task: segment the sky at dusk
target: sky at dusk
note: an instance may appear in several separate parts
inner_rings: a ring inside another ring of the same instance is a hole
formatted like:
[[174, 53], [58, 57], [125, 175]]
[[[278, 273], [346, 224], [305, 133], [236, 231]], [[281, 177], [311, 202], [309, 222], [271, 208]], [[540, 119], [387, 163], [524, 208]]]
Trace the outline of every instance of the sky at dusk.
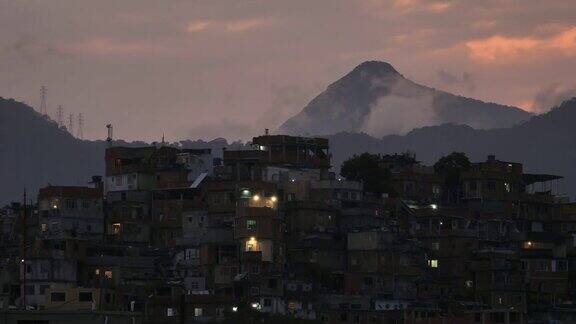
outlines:
[[407, 0], [233, 0], [0, 0], [0, 96], [14, 98], [38, 107], [40, 85], [48, 86], [48, 112], [54, 117], [57, 105], [63, 105], [65, 112], [83, 113], [85, 121], [84, 138], [105, 139], [107, 123], [114, 123], [116, 137], [131, 140], [159, 140], [165, 134], [167, 140], [225, 137], [229, 139], [246, 139], [263, 132], [264, 127], [273, 129], [300, 110], [329, 84], [365, 60], [384, 60], [413, 81], [458, 94], [493, 102], [517, 106], [533, 112], [543, 112], [561, 98], [576, 95], [576, 0], [476, 0], [442, 1]]

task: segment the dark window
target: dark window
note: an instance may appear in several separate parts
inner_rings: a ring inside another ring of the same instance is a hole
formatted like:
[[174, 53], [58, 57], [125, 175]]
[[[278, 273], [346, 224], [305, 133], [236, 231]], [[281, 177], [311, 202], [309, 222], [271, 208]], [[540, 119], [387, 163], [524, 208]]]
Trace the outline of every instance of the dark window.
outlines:
[[48, 285], [40, 285], [40, 290], [39, 294], [41, 295], [45, 295], [45, 291], [51, 287]]
[[65, 302], [66, 300], [66, 293], [64, 292], [52, 292], [51, 295], [51, 301], [54, 302]]
[[271, 300], [272, 299], [266, 298], [264, 300], [264, 306], [266, 307], [270, 307], [272, 305]]
[[480, 313], [476, 313], [475, 316], [475, 322], [481, 322], [482, 320], [482, 314]]
[[27, 286], [26, 286], [25, 290], [25, 294], [28, 295], [34, 295], [35, 293], [35, 289], [34, 285], [29, 285]]
[[277, 286], [277, 279], [269, 279], [268, 282], [268, 287], [272, 289], [275, 289]]
[[66, 208], [69, 209], [76, 209], [76, 200], [71, 199], [67, 199], [66, 202]]
[[80, 292], [78, 298], [80, 302], [92, 302], [93, 300], [93, 296], [92, 292]]
[[496, 182], [492, 180], [490, 180], [489, 182], [488, 180], [487, 187], [490, 192], [492, 192], [496, 191]]

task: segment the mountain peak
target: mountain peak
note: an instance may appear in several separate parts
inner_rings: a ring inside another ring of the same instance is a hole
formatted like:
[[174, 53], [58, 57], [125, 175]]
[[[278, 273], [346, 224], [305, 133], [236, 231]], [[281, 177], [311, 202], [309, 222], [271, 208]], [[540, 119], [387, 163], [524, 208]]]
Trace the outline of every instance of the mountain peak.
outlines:
[[400, 73], [390, 64], [386, 62], [378, 61], [365, 61], [353, 69], [351, 74], [358, 73], [366, 73], [377, 76], [381, 76], [393, 74], [394, 75], [400, 75]]
[[390, 63], [379, 61], [365, 61], [341, 78], [329, 85], [326, 90], [313, 99], [303, 110], [280, 126], [280, 132], [298, 135], [302, 134], [325, 135], [344, 131], [355, 132], [364, 132], [376, 137], [392, 134], [404, 134], [414, 128], [450, 123], [461, 124], [483, 129], [509, 127], [527, 120], [531, 115], [517, 108], [488, 103], [455, 95], [418, 84], [404, 77]]

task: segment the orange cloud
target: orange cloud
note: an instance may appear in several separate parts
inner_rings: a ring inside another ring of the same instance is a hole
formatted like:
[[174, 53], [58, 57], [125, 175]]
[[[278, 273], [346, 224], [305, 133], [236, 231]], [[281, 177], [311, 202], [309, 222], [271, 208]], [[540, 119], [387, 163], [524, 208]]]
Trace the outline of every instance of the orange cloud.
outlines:
[[562, 32], [551, 39], [549, 46], [553, 49], [560, 50], [572, 55], [576, 54], [576, 26]]
[[254, 19], [248, 19], [228, 22], [226, 25], [226, 30], [229, 32], [242, 32], [258, 28], [268, 24], [270, 21], [269, 19], [259, 18]]
[[66, 53], [75, 54], [83, 54], [104, 56], [113, 55], [125, 56], [144, 55], [150, 55], [159, 54], [164, 51], [161, 45], [144, 42], [122, 42], [106, 38], [95, 38], [82, 42], [69, 44], [61, 46], [61, 50]]
[[251, 19], [246, 19], [226, 21], [227, 20], [203, 20], [193, 21], [188, 24], [186, 30], [187, 32], [194, 33], [202, 32], [210, 28], [222, 32], [237, 33], [244, 32], [259, 28], [266, 25], [270, 24], [272, 20], [268, 18], [255, 18]]
[[210, 21], [200, 20], [202, 21], [197, 21], [189, 23], [187, 27], [187, 31], [190, 32], [194, 33], [196, 32], [200, 32], [206, 29], [211, 23]]
[[573, 27], [548, 37], [541, 38], [529, 37], [521, 37], [517, 38], [498, 35], [483, 39], [469, 41], [463, 44], [468, 52], [469, 58], [480, 63], [488, 63], [507, 62], [520, 59], [526, 56], [534, 56], [556, 54], [567, 55], [572, 56], [576, 55], [576, 27]]
[[520, 108], [525, 111], [530, 112], [535, 112], [534, 107], [534, 101], [532, 100], [527, 100], [525, 101], [517, 102], [515, 105], [515, 106]]
[[539, 41], [529, 38], [510, 38], [499, 36], [494, 36], [489, 38], [481, 40], [467, 42], [465, 45], [469, 51], [470, 58], [482, 62], [492, 62], [497, 60], [502, 57], [509, 58], [517, 57], [524, 52], [535, 48], [539, 45]]
[[440, 13], [446, 11], [452, 7], [451, 3], [446, 1], [413, 0], [365, 0], [362, 2], [369, 14], [374, 14], [378, 16], [385, 16], [391, 14], [401, 14], [401, 15], [415, 12], [434, 13]]
[[434, 12], [438, 13], [447, 11], [451, 6], [451, 4], [447, 2], [437, 2], [429, 5], [428, 6], [428, 10]]

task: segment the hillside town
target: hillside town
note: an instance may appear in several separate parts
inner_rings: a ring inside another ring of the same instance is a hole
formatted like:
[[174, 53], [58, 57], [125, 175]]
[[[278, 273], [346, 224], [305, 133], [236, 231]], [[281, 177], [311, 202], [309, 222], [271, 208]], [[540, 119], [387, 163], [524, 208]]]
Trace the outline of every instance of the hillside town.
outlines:
[[576, 242], [576, 205], [554, 190], [562, 175], [526, 173], [521, 161], [502, 161], [492, 154], [482, 161], [468, 161], [463, 153], [454, 153], [439, 160], [434, 166], [421, 164], [413, 153], [353, 156], [339, 169], [333, 169], [329, 140], [266, 133], [251, 140], [251, 146], [240, 150], [181, 149], [162, 143], [141, 147], [120, 147], [111, 142], [104, 156], [106, 168], [83, 186], [47, 184], [36, 193], [23, 193], [23, 199], [0, 209], [0, 323], [269, 323], [572, 323], [576, 321]]

